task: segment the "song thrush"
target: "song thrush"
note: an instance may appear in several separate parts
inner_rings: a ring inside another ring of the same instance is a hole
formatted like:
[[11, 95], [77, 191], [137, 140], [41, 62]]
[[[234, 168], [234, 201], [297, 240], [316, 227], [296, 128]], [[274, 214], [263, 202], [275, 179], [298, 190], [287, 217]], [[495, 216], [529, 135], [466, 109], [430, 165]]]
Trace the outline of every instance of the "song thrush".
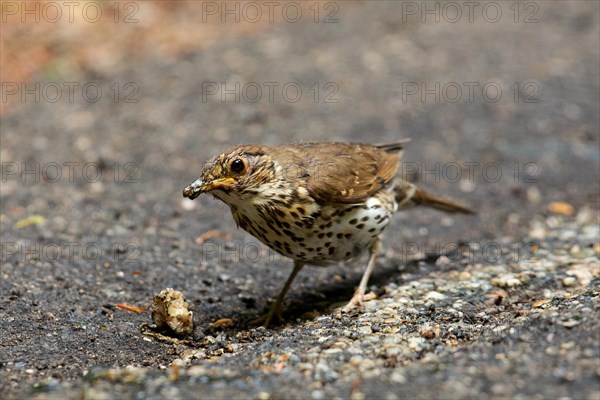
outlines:
[[362, 305], [363, 297], [380, 248], [380, 235], [397, 209], [413, 205], [423, 205], [449, 212], [472, 213], [468, 208], [429, 194], [397, 176], [403, 141], [379, 145], [345, 143], [314, 143], [290, 144], [274, 147], [252, 144], [235, 146], [210, 160], [204, 167], [199, 178], [183, 190], [183, 196], [193, 200], [202, 193], [210, 193], [228, 205], [238, 226], [253, 235], [270, 248], [295, 261], [293, 270], [265, 318], [265, 327], [270, 324], [294, 278], [305, 264], [324, 266], [341, 261], [356, 258], [368, 249], [370, 255], [367, 267], [354, 295], [344, 310]]

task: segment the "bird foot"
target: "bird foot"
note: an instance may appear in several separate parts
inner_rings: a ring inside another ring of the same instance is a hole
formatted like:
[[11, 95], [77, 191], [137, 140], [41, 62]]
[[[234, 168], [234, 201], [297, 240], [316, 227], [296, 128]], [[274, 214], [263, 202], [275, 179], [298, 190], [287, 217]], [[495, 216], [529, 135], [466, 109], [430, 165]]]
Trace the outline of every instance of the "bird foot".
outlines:
[[283, 319], [281, 315], [281, 311], [278, 306], [273, 305], [269, 311], [269, 312], [249, 322], [249, 326], [262, 326], [265, 328], [269, 328], [275, 320], [280, 323]]
[[370, 292], [372, 293], [365, 294], [361, 292], [357, 291], [348, 303], [343, 307], [341, 309], [342, 312], [348, 312], [361, 307], [364, 305], [364, 301], [369, 301], [377, 298], [377, 294]]

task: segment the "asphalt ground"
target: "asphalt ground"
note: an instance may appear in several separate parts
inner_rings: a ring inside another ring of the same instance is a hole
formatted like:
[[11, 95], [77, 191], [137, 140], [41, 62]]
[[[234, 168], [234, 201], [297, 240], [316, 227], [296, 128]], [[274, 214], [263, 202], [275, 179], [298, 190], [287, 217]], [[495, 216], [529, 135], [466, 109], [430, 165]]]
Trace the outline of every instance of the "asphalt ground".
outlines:
[[[482, 3], [471, 11], [459, 2], [460, 17], [435, 2], [354, 2], [302, 3], [300, 19], [291, 13], [253, 22], [238, 9], [239, 23], [227, 16], [224, 3], [182, 3], [177, 7], [138, 4], [137, 23], [94, 25], [105, 36], [88, 35], [65, 23], [43, 38], [55, 54], [22, 83], [3, 80], [3, 109], [0, 129], [2, 270], [0, 277], [0, 391], [5, 398], [434, 398], [600, 398], [598, 298], [600, 240], [598, 230], [600, 155], [599, 3], [582, 1]], [[361, 312], [341, 315], [335, 308], [350, 298], [367, 262], [303, 270], [287, 296], [284, 323], [270, 330], [250, 327], [248, 322], [267, 310], [291, 269], [291, 262], [272, 253], [244, 231], [237, 230], [226, 206], [206, 196], [191, 202], [180, 195], [183, 188], [197, 178], [204, 161], [233, 144], [254, 142], [271, 145], [301, 141], [352, 141], [378, 143], [409, 137], [401, 173], [428, 190], [464, 202], [477, 210], [477, 216], [447, 216], [431, 210], [413, 210], [396, 216], [384, 234], [384, 251], [369, 287], [376, 296]], [[183, 292], [193, 312], [196, 329], [188, 340], [170, 341], [143, 334], [140, 324], [151, 324], [150, 312], [130, 312], [117, 305], [148, 308], [153, 297], [168, 286]], [[6, 26], [21, 29], [18, 13]], [[206, 30], [205, 40], [198, 39], [194, 25]]]

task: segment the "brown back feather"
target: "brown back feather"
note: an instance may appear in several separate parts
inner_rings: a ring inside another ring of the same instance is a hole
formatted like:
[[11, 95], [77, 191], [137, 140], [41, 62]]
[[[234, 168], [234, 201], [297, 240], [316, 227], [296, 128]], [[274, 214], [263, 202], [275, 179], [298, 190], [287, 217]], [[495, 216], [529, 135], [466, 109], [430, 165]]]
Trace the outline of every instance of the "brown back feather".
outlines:
[[357, 144], [349, 143], [311, 143], [286, 145], [275, 148], [277, 155], [273, 158], [279, 161], [285, 160], [290, 163], [288, 167], [297, 168], [297, 179], [304, 180], [309, 192], [317, 201], [324, 202], [350, 204], [363, 202], [391, 181], [395, 176], [398, 169], [402, 149], [401, 142], [396, 142], [382, 145]]

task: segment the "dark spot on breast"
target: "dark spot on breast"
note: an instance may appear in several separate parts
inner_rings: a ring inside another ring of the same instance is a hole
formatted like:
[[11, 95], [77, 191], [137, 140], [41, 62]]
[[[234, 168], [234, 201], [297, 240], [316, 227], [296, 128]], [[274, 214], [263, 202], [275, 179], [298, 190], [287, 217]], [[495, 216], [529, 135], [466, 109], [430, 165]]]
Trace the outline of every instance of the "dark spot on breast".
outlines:
[[349, 224], [354, 225], [358, 222], [357, 218], [354, 218], [350, 220], [349, 223]]
[[330, 254], [328, 255], [333, 255], [335, 251], [335, 247], [330, 247], [328, 253]]
[[347, 238], [348, 239], [352, 237], [353, 236], [352, 233], [348, 233], [344, 235], [346, 239]]
[[291, 226], [289, 223], [284, 221], [285, 222], [282, 222], [283, 227], [288, 228], [292, 227]]
[[280, 217], [284, 218], [286, 216], [285, 212], [281, 209], [279, 208], [275, 208], [274, 210], [276, 214]]
[[364, 228], [365, 224], [362, 223], [357, 225], [356, 226], [357, 229], [361, 229]]
[[347, 251], [345, 255], [346, 258], [349, 258], [350, 257], [352, 253], [349, 251]]
[[343, 233], [339, 233], [335, 236], [339, 239], [340, 239], [345, 235]]
[[325, 235], [325, 233], [320, 233], [316, 236], [320, 239], [322, 239]]
[[360, 220], [364, 222], [369, 220], [369, 216], [364, 216], [366, 217], [360, 218], [362, 219]]
[[367, 231], [371, 233], [373, 232], [377, 229], [374, 228], [372, 228]]
[[333, 232], [329, 231], [331, 232], [329, 232], [325, 235], [329, 238], [331, 238], [333, 236]]
[[290, 214], [291, 217], [296, 219], [300, 218], [300, 216], [297, 212], [293, 211], [291, 211]]
[[303, 207], [297, 207], [296, 210], [302, 215], [306, 215], [306, 209]]
[[330, 242], [326, 242], [325, 245], [326, 248], [329, 248], [330, 247], [332, 243]]
[[294, 237], [296, 235], [293, 232], [287, 229], [283, 229], [283, 233], [288, 236], [290, 237]]
[[304, 225], [304, 223], [300, 221], [298, 221], [294, 222], [295, 225], [299, 227], [303, 227]]

